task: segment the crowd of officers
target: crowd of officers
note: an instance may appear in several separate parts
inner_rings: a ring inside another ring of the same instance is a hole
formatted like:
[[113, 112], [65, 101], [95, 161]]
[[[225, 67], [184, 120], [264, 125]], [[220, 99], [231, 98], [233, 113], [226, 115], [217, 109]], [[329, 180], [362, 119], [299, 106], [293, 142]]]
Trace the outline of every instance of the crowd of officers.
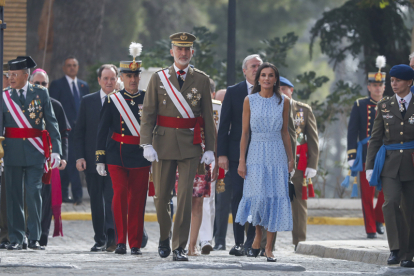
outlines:
[[[37, 65], [30, 57], [19, 57], [8, 62], [6, 80], [9, 85], [3, 91], [3, 123], [5, 131], [0, 227], [1, 231], [0, 249], [17, 250], [28, 247], [34, 250], [46, 248], [52, 214], [55, 218], [55, 236], [62, 232], [59, 222], [61, 201], [82, 204], [82, 195], [78, 171], [84, 171], [90, 197], [95, 244], [90, 251], [114, 251], [119, 254], [127, 253], [127, 239], [132, 255], [140, 255], [148, 237], [144, 228], [144, 216], [148, 190], [152, 188], [160, 230], [158, 253], [163, 259], [172, 253], [174, 261], [186, 261], [190, 226], [200, 230], [200, 223], [192, 222], [194, 178], [211, 165], [214, 184], [221, 168], [221, 181], [217, 182], [217, 211], [211, 199], [206, 205], [203, 220], [212, 221], [207, 228], [213, 228], [215, 214], [215, 250], [226, 250], [225, 235], [230, 204], [233, 218], [234, 245], [229, 253], [236, 256], [254, 256], [251, 249], [256, 229], [251, 225], [241, 226], [234, 221], [243, 191], [243, 180], [237, 173], [242, 122], [243, 100], [251, 92], [258, 67], [263, 63], [259, 55], [246, 56], [242, 65], [245, 80], [227, 89], [221, 108], [213, 108], [210, 80], [208, 75], [189, 64], [194, 53], [193, 44], [197, 37], [189, 33], [177, 33], [170, 36], [172, 46], [170, 52], [175, 64], [153, 73], [146, 91], [138, 89], [142, 64], [138, 59], [142, 46], [131, 42], [130, 51], [133, 61], [121, 61], [119, 67], [105, 63], [98, 71], [98, 81], [102, 90], [89, 94], [88, 84], [76, 78], [78, 62], [73, 56], [66, 59], [64, 65], [65, 76], [51, 83], [48, 94], [49, 79], [46, 72], [40, 69], [34, 71], [29, 82], [30, 69]], [[414, 70], [406, 65], [397, 65], [390, 71], [392, 87], [396, 95], [383, 98], [385, 74], [381, 71], [368, 74], [368, 97], [357, 100], [352, 110], [348, 132], [348, 160], [354, 177], [359, 172], [364, 219], [368, 239], [384, 233], [384, 217], [391, 253], [388, 263], [411, 267], [414, 250], [414, 205], [412, 201], [414, 173], [414, 105], [410, 89], [414, 75]], [[314, 196], [312, 181], [317, 172], [319, 145], [316, 121], [310, 106], [293, 99], [294, 85], [286, 78], [280, 77], [281, 92], [290, 99], [289, 131], [297, 167], [292, 178], [296, 192], [296, 199], [292, 201], [293, 224], [292, 238], [295, 249], [299, 242], [306, 240], [307, 198]], [[172, 230], [172, 197], [175, 192], [177, 196], [174, 225]], [[202, 245], [211, 247], [213, 235], [213, 229], [207, 237]], [[372, 204], [375, 192], [375, 185], [379, 191], [376, 209]], [[124, 87], [116, 89], [118, 74]], [[73, 198], [69, 197], [68, 188], [71, 182]], [[263, 240], [262, 255], [267, 240]]]

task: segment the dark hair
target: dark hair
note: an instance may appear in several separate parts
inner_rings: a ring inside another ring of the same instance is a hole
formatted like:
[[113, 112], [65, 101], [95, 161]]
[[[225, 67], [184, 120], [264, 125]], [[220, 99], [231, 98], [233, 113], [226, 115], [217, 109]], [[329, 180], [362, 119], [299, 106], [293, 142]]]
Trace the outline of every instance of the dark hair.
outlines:
[[255, 78], [254, 85], [252, 90], [252, 94], [257, 93], [261, 91], [261, 86], [260, 88], [259, 80], [261, 73], [262, 70], [266, 68], [271, 68], [274, 70], [277, 81], [275, 86], [273, 86], [273, 92], [275, 93], [279, 100], [279, 105], [282, 101], [282, 98], [280, 90], [280, 77], [278, 69], [273, 64], [266, 62], [264, 62], [258, 69]]
[[209, 81], [210, 79], [210, 93], [214, 93], [215, 91], [215, 84], [214, 79], [213, 81], [210, 77]]
[[66, 61], [69, 59], [74, 59], [78, 62], [76, 63], [79, 63], [76, 57], [71, 55], [69, 56], [67, 56], [63, 61], [63, 65], [65, 65]]
[[117, 78], [118, 74], [118, 69], [115, 65], [111, 64], [103, 64], [98, 70], [98, 76], [100, 79], [102, 75], [102, 71], [105, 69], [113, 69], [115, 72]]

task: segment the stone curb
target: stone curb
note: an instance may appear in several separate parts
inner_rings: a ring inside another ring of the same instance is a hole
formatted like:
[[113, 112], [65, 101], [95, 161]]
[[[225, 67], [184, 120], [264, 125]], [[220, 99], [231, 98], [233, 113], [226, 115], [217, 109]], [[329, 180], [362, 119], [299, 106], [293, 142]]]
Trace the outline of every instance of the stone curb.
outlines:
[[[349, 248], [344, 248], [343, 244], [347, 241], [341, 241], [343, 245], [334, 245], [339, 241], [323, 241], [321, 242], [300, 242], [297, 248], [296, 253], [300, 254], [309, 255], [313, 255], [324, 258], [331, 258], [345, 260], [349, 261], [364, 262], [364, 263], [380, 265], [382, 266], [387, 265], [387, 260], [389, 256], [389, 252], [387, 250], [383, 250], [372, 248], [367, 248], [363, 246], [349, 246]], [[357, 242], [361, 243], [361, 241], [348, 241], [351, 245], [353, 242]], [[386, 243], [386, 241], [377, 241], [382, 242]]]
[[[356, 218], [348, 217], [350, 218], [338, 217], [308, 217], [307, 224], [312, 225], [332, 225], [355, 226], [359, 226], [364, 225], [363, 218]], [[91, 212], [62, 212], [61, 216], [63, 220], [91, 220]], [[157, 222], [157, 217], [155, 213], [145, 213], [145, 222]], [[228, 222], [232, 224], [232, 215], [230, 214]]]
[[224, 270], [229, 269], [236, 270], [250, 270], [281, 271], [289, 271], [302, 272], [307, 270], [303, 266], [295, 264], [283, 263], [272, 263], [250, 262], [237, 262], [233, 263], [207, 262], [171, 262], [156, 266], [153, 270], [160, 270], [183, 269], [203, 269]]

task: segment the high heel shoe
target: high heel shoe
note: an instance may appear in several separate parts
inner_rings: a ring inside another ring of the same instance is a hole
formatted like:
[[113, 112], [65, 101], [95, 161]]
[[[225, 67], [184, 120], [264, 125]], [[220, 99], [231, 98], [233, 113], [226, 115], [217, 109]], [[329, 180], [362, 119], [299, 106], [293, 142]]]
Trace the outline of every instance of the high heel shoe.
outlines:
[[266, 253], [265, 256], [267, 260], [267, 262], [275, 262], [278, 260], [274, 257], [267, 257]]
[[253, 254], [253, 255], [255, 258], [259, 255], [260, 251], [260, 248], [258, 249], [251, 248], [251, 250]]

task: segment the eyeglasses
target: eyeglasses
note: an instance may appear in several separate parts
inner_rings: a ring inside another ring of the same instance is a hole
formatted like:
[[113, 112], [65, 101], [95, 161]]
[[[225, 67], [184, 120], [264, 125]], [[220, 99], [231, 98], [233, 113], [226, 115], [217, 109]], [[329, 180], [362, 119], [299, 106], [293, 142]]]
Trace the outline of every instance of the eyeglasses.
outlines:
[[9, 77], [11, 77], [15, 78], [21, 75], [27, 74], [25, 73], [21, 74], [15, 73], [9, 73]]
[[35, 84], [45, 86], [47, 86], [48, 83], [46, 82], [41, 82], [37, 81], [33, 83]]

